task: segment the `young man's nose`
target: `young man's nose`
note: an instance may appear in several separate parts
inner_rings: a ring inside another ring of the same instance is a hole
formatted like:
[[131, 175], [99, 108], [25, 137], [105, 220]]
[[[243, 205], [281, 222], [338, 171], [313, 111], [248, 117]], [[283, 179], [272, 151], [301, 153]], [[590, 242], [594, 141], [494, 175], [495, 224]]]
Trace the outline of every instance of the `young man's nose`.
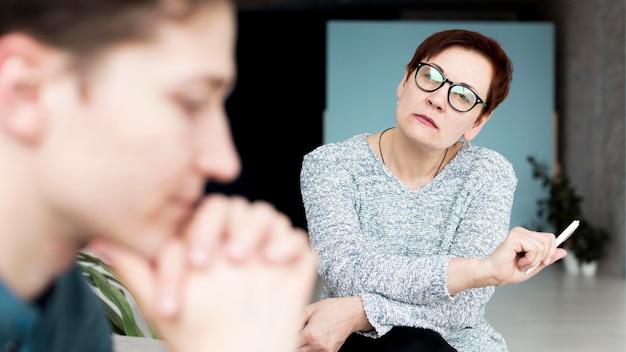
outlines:
[[220, 183], [228, 183], [233, 181], [239, 176], [241, 169], [241, 162], [235, 145], [232, 136], [229, 123], [226, 115], [222, 110], [219, 115], [210, 117], [208, 123], [204, 123], [196, 138], [197, 151], [195, 157], [195, 163], [198, 171], [204, 175], [211, 181], [216, 181]]

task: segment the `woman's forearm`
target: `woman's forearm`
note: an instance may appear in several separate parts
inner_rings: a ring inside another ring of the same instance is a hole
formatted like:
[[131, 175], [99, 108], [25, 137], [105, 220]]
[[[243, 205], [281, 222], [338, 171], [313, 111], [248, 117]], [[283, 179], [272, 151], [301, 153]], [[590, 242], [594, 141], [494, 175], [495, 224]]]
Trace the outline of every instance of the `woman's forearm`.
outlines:
[[453, 296], [468, 289], [489, 286], [493, 285], [493, 280], [490, 280], [490, 276], [489, 271], [485, 269], [483, 260], [476, 258], [452, 258], [449, 263], [448, 268], [448, 275], [447, 288], [450, 295]]

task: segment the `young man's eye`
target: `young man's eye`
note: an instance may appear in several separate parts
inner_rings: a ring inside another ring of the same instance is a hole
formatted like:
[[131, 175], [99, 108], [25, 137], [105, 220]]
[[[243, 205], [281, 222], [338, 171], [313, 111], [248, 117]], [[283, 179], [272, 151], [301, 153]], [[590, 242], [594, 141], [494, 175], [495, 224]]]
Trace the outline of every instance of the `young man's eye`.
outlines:
[[204, 109], [205, 103], [203, 100], [186, 100], [181, 103], [185, 111], [193, 114], [198, 113]]
[[179, 97], [175, 97], [175, 102], [184, 113], [190, 116], [194, 116], [200, 113], [206, 109], [207, 101], [203, 98], [195, 98], [183, 97], [177, 96]]

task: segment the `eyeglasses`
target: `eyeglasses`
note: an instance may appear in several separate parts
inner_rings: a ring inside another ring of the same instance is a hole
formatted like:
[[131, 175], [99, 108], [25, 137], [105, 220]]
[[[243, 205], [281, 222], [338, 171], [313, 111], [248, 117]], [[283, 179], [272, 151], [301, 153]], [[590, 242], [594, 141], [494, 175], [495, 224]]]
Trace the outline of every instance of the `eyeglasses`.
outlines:
[[445, 83], [449, 83], [450, 87], [448, 91], [448, 102], [452, 108], [460, 112], [467, 112], [474, 108], [477, 104], [482, 104], [485, 109], [487, 107], [486, 103], [470, 88], [462, 84], [456, 84], [445, 77], [441, 71], [432, 65], [421, 62], [417, 64], [417, 68], [415, 74], [415, 81], [418, 87], [424, 91], [429, 92], [433, 92], [444, 86]]

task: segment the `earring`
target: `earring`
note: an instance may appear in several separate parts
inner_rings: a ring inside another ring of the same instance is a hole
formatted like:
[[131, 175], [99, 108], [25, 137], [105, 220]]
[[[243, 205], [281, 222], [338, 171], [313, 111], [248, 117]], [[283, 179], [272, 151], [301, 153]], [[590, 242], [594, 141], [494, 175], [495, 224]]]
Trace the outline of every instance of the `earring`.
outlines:
[[469, 149], [470, 145], [470, 141], [467, 140], [463, 137], [462, 136], [460, 140], [463, 144], [461, 150], [465, 151]]

